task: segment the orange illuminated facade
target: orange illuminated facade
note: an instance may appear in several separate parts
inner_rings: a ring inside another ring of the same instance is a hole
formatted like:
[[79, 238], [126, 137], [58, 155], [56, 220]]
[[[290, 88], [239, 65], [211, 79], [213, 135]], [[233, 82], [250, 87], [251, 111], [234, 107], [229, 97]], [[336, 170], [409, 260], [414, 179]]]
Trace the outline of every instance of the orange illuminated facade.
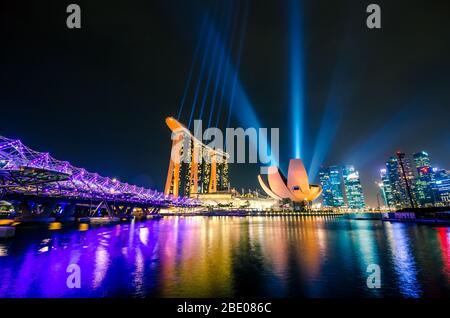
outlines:
[[261, 175], [258, 176], [258, 181], [265, 192], [271, 197], [278, 200], [285, 199], [289, 199], [295, 202], [304, 202], [308, 203], [313, 201], [319, 197], [323, 189], [318, 185], [309, 184], [308, 177], [305, 168], [301, 159], [291, 159], [289, 165], [287, 180], [279, 171], [278, 167], [274, 166], [269, 167], [267, 177], [269, 185], [265, 183]]
[[165, 188], [165, 195], [171, 194], [176, 197], [181, 196], [194, 196], [200, 193], [213, 193], [229, 190], [228, 167], [228, 161], [229, 155], [221, 150], [214, 149], [204, 144], [198, 139], [184, 126], [171, 116], [166, 119], [166, 124], [172, 132], [172, 142], [171, 155]]

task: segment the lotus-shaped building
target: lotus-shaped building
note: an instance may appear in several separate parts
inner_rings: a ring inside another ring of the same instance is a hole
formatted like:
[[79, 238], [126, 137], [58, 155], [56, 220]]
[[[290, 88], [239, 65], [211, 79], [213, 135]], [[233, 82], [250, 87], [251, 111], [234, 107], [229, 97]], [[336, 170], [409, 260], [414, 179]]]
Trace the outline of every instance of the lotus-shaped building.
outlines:
[[291, 159], [289, 165], [287, 180], [275, 165], [268, 168], [268, 173], [267, 177], [269, 186], [264, 181], [261, 175], [258, 175], [258, 181], [265, 192], [271, 197], [278, 200], [289, 199], [296, 203], [308, 203], [313, 201], [321, 195], [323, 189], [318, 185], [309, 184], [308, 177], [303, 163], [301, 159]]

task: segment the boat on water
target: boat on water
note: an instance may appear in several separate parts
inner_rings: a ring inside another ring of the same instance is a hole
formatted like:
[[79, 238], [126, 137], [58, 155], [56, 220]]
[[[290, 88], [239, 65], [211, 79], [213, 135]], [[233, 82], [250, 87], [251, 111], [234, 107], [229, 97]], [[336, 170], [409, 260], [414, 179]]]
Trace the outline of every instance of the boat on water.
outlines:
[[90, 216], [89, 221], [91, 224], [105, 224], [118, 223], [122, 220], [120, 218], [116, 217], [91, 217]]
[[128, 222], [132, 220], [134, 216], [119, 217], [102, 216], [98, 217], [82, 217], [78, 219], [78, 223], [82, 223], [99, 224], [99, 225], [104, 224], [113, 224], [123, 222]]
[[413, 222], [425, 224], [432, 224], [434, 225], [439, 224], [446, 225], [450, 225], [450, 208], [446, 207], [442, 208], [426, 208], [404, 209], [394, 212], [387, 212], [382, 214], [382, 221], [401, 222]]
[[147, 215], [146, 218], [148, 220], [156, 220], [164, 218], [164, 216], [159, 214], [154, 214], [150, 215]]

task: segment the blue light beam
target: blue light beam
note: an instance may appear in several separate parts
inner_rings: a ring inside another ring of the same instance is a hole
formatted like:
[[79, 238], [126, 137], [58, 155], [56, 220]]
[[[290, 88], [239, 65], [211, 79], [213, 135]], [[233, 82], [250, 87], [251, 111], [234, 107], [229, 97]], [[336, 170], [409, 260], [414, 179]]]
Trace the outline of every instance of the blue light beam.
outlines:
[[[358, 90], [358, 86], [361, 82], [360, 80], [364, 70], [363, 66], [354, 61], [361, 61], [360, 57], [363, 51], [363, 48], [353, 49], [354, 42], [348, 35], [343, 41], [337, 58], [337, 63], [334, 70], [327, 99], [324, 109], [315, 144], [314, 151], [309, 168], [308, 174], [313, 181], [316, 177], [320, 167], [323, 164], [327, 157], [333, 142], [338, 133], [341, 123], [344, 119], [344, 115], [348, 107], [351, 103], [354, 93]], [[355, 52], [350, 56], [347, 52]]]
[[[211, 42], [213, 38], [213, 32], [212, 28], [209, 28], [208, 32], [205, 46], [203, 51], [202, 60], [198, 77], [196, 87], [194, 94], [194, 98], [192, 104], [190, 116], [189, 115], [188, 128], [190, 129], [194, 115], [196, 107], [198, 97], [200, 92], [200, 88], [201, 88], [205, 70], [207, 63], [209, 52], [211, 48]], [[209, 20], [207, 16], [206, 15], [206, 19]], [[212, 23], [210, 22], [209, 22], [210, 25]], [[207, 24], [208, 25], [208, 21]]]
[[202, 42], [206, 30], [205, 25], [206, 27], [206, 15], [203, 19], [202, 25], [200, 31], [200, 35], [199, 37], [194, 51], [193, 58], [188, 74], [185, 87], [180, 104], [177, 119], [180, 120], [181, 114], [182, 114], [186, 99], [189, 90], [193, 75], [196, 63], [199, 55]]
[[[224, 62], [224, 58], [225, 50], [221, 50], [219, 58], [219, 63], [218, 70], [216, 73], [215, 82], [214, 87], [209, 116], [208, 123], [208, 127], [211, 127], [212, 119], [215, 109], [219, 87], [222, 77], [223, 68]], [[227, 21], [225, 25], [224, 32], [225, 38], [228, 38], [229, 30], [232, 18], [233, 5], [233, 1], [230, 1], [229, 3]], [[216, 126], [217, 128], [217, 123]]]
[[[211, 47], [217, 45], [217, 52], [218, 56], [223, 56], [223, 66], [225, 70], [225, 76], [220, 79], [222, 83], [224, 104], [229, 106], [229, 112], [228, 117], [231, 118], [231, 114], [233, 114], [241, 127], [245, 129], [251, 127], [257, 129], [261, 128], [260, 122], [253, 106], [239, 78], [240, 57], [244, 46], [244, 39], [248, 16], [248, 1], [245, 1], [245, 5], [242, 23], [239, 30], [240, 34], [236, 60], [236, 65], [233, 61], [229, 48], [217, 28], [213, 19], [207, 19], [208, 38], [200, 69], [200, 74], [206, 75], [205, 70], [209, 75], [210, 70], [215, 76], [218, 69], [212, 62], [214, 61], [211, 51], [215, 49]], [[191, 125], [195, 111], [195, 107], [202, 84], [206, 76], [199, 76], [197, 83], [196, 91], [194, 95], [194, 102], [191, 113], [189, 125]], [[268, 144], [266, 150], [271, 154], [271, 148]], [[272, 158], [272, 164], [276, 164], [276, 158]], [[257, 145], [251, 145], [253, 148]]]
[[231, 115], [233, 111], [236, 92], [237, 87], [238, 83], [238, 75], [239, 77], [238, 71], [240, 67], [242, 52], [244, 44], [245, 32], [246, 32], [248, 17], [248, 2], [245, 2], [243, 17], [243, 23], [242, 27], [239, 41], [237, 54], [236, 69], [233, 73], [234, 77], [231, 92], [231, 97], [229, 103], [229, 111], [227, 119], [227, 123], [226, 127], [230, 126], [231, 119]]
[[[221, 39], [220, 32], [218, 32], [214, 37], [214, 44], [212, 53], [209, 60], [209, 67], [208, 69], [206, 83], [203, 91], [203, 95], [201, 105], [199, 116], [198, 119], [203, 119], [203, 116], [205, 108], [208, 98], [211, 81], [212, 80], [214, 71], [218, 72], [217, 71], [216, 69], [218, 57], [222, 55], [223, 50], [219, 52], [219, 43]], [[223, 19], [219, 19], [220, 22]]]
[[303, 49], [302, 24], [300, 2], [299, 0], [289, 0], [289, 16], [290, 46], [290, 73], [291, 119], [292, 131], [294, 146], [294, 158], [301, 158], [302, 152], [303, 133], [304, 113], [305, 96], [304, 92], [304, 64]]
[[[221, 88], [220, 97], [218, 105], [218, 110], [216, 118], [216, 122], [215, 127], [218, 127], [222, 112], [223, 108], [224, 101], [224, 97], [226, 92], [226, 79], [228, 78], [229, 70], [229, 65], [226, 65], [225, 70], [224, 76], [225, 77], [221, 78], [222, 83]], [[233, 43], [237, 32], [237, 29], [239, 17], [239, 8], [238, 6], [237, 11], [233, 19], [233, 25], [228, 47], [229, 51], [232, 51], [233, 47]]]

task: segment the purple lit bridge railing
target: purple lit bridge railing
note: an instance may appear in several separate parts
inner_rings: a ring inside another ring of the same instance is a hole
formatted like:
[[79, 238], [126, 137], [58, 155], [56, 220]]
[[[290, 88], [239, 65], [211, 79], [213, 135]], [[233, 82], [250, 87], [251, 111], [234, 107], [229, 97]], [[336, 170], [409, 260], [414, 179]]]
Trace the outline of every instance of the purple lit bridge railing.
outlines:
[[160, 192], [133, 185], [86, 171], [85, 169], [72, 166], [69, 162], [56, 160], [48, 154], [35, 151], [27, 147], [18, 140], [12, 140], [0, 136], [0, 200], [9, 197], [17, 198], [21, 196], [32, 197], [66, 199], [84, 201], [104, 202], [139, 207], [192, 207], [198, 205], [198, 201], [184, 197], [167, 196]]

